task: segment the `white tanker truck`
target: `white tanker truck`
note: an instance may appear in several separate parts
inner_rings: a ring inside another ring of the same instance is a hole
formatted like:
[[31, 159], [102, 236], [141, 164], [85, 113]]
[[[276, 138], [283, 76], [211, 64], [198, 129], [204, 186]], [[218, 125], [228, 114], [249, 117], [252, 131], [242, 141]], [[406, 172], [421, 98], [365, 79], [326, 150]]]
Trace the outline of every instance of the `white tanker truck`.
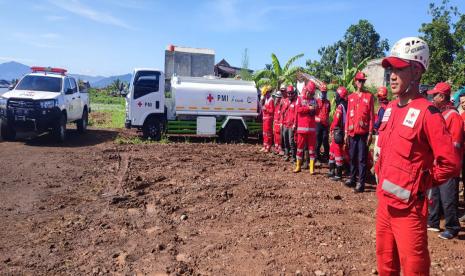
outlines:
[[162, 133], [171, 134], [185, 134], [208, 137], [219, 137], [226, 142], [239, 142], [245, 140], [250, 134], [259, 134], [261, 130], [261, 122], [259, 122], [259, 94], [255, 86], [254, 82], [230, 79], [219, 79], [215, 77], [181, 77], [173, 76], [170, 83], [165, 84], [165, 77], [162, 71], [154, 69], [134, 69], [126, 100], [126, 128], [137, 128], [142, 130], [144, 138], [150, 138], [154, 140], [160, 140]]

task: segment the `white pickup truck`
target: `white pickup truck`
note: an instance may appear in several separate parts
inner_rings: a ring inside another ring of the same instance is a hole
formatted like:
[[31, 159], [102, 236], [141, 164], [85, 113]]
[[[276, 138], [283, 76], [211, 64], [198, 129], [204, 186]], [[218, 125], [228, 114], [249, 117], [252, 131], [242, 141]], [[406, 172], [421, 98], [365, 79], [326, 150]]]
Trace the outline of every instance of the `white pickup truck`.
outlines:
[[32, 72], [24, 76], [12, 90], [7, 92], [0, 96], [0, 103], [1, 135], [3, 140], [14, 140], [16, 136], [16, 132], [24, 130], [29, 131], [43, 132], [50, 131], [53, 138], [58, 142], [63, 142], [66, 138], [66, 124], [72, 122], [76, 123], [78, 132], [82, 132], [86, 131], [88, 123], [88, 115], [90, 111], [89, 99], [88, 94], [80, 91], [76, 79], [66, 75], [66, 69], [43, 67], [31, 67]]
[[[239, 142], [245, 140], [249, 134], [259, 133], [262, 129], [259, 120], [258, 92], [255, 86], [254, 82], [230, 79], [220, 79], [213, 77], [181, 77], [175, 76], [165, 85], [165, 77], [162, 71], [154, 69], [135, 69], [132, 78], [126, 100], [126, 128], [137, 128], [142, 130], [144, 137], [159, 141], [162, 133], [204, 136], [219, 136], [224, 142]], [[165, 93], [170, 96], [165, 98]]]

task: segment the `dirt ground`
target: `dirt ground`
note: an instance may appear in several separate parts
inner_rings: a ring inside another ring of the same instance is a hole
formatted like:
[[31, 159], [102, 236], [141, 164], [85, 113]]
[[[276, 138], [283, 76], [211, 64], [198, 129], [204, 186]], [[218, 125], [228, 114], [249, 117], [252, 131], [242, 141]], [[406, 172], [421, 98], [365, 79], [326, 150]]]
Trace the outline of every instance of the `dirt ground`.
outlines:
[[[292, 174], [292, 165], [275, 156], [258, 153], [259, 144], [227, 145], [208, 142], [129, 145], [117, 145], [113, 141], [119, 132], [111, 130], [91, 130], [82, 136], [71, 130], [68, 141], [63, 145], [52, 144], [46, 136], [15, 142], [0, 142], [0, 275], [104, 275], [109, 274], [130, 275], [376, 275], [375, 247], [375, 214], [376, 200], [373, 186], [364, 194], [355, 194], [341, 184], [327, 180], [324, 176], [328, 169], [320, 169], [318, 175], [311, 177], [307, 172]], [[465, 275], [465, 231], [457, 239], [446, 241], [440, 240], [435, 233], [428, 233], [432, 262], [431, 275]]]

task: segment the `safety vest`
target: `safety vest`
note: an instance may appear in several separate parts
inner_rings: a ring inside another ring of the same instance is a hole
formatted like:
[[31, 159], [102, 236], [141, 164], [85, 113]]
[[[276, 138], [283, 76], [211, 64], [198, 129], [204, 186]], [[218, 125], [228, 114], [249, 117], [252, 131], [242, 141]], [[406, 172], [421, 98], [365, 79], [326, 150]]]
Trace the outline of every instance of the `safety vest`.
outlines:
[[329, 101], [326, 99], [317, 99], [318, 108], [318, 112], [316, 114], [315, 119], [317, 123], [321, 123], [322, 125], [327, 126], [329, 125], [329, 120], [330, 106], [331, 106]]
[[271, 120], [273, 119], [274, 111], [274, 101], [272, 97], [270, 97], [265, 100], [265, 103], [263, 107], [263, 120]]
[[374, 120], [374, 99], [373, 95], [369, 92], [362, 92], [360, 96], [356, 93], [349, 94], [348, 103], [346, 125], [345, 130], [348, 134], [350, 136], [367, 134], [372, 132]]

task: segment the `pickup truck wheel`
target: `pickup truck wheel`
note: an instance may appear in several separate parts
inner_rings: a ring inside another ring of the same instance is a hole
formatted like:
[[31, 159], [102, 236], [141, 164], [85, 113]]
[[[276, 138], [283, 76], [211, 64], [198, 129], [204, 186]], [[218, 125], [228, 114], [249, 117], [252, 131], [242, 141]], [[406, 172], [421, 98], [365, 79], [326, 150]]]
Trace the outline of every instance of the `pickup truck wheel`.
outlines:
[[16, 136], [16, 132], [14, 128], [9, 125], [8, 123], [3, 120], [1, 120], [0, 125], [1, 123], [1, 128], [0, 130], [2, 139], [7, 141], [11, 141], [15, 140]]
[[162, 125], [159, 120], [155, 119], [148, 119], [144, 124], [142, 130], [144, 139], [151, 139], [155, 141], [160, 141], [161, 137]]
[[76, 122], [77, 127], [77, 131], [80, 133], [82, 133], [86, 132], [88, 124], [88, 113], [85, 109], [82, 115], [82, 119], [81, 119]]
[[52, 131], [52, 136], [56, 142], [62, 143], [63, 142], [66, 140], [66, 117], [63, 115], [62, 115], [59, 120], [56, 124]]
[[231, 121], [230, 120], [224, 129], [223, 128], [222, 135], [222, 140], [226, 143], [240, 143], [245, 141], [246, 137], [246, 131], [241, 121], [235, 120]]

